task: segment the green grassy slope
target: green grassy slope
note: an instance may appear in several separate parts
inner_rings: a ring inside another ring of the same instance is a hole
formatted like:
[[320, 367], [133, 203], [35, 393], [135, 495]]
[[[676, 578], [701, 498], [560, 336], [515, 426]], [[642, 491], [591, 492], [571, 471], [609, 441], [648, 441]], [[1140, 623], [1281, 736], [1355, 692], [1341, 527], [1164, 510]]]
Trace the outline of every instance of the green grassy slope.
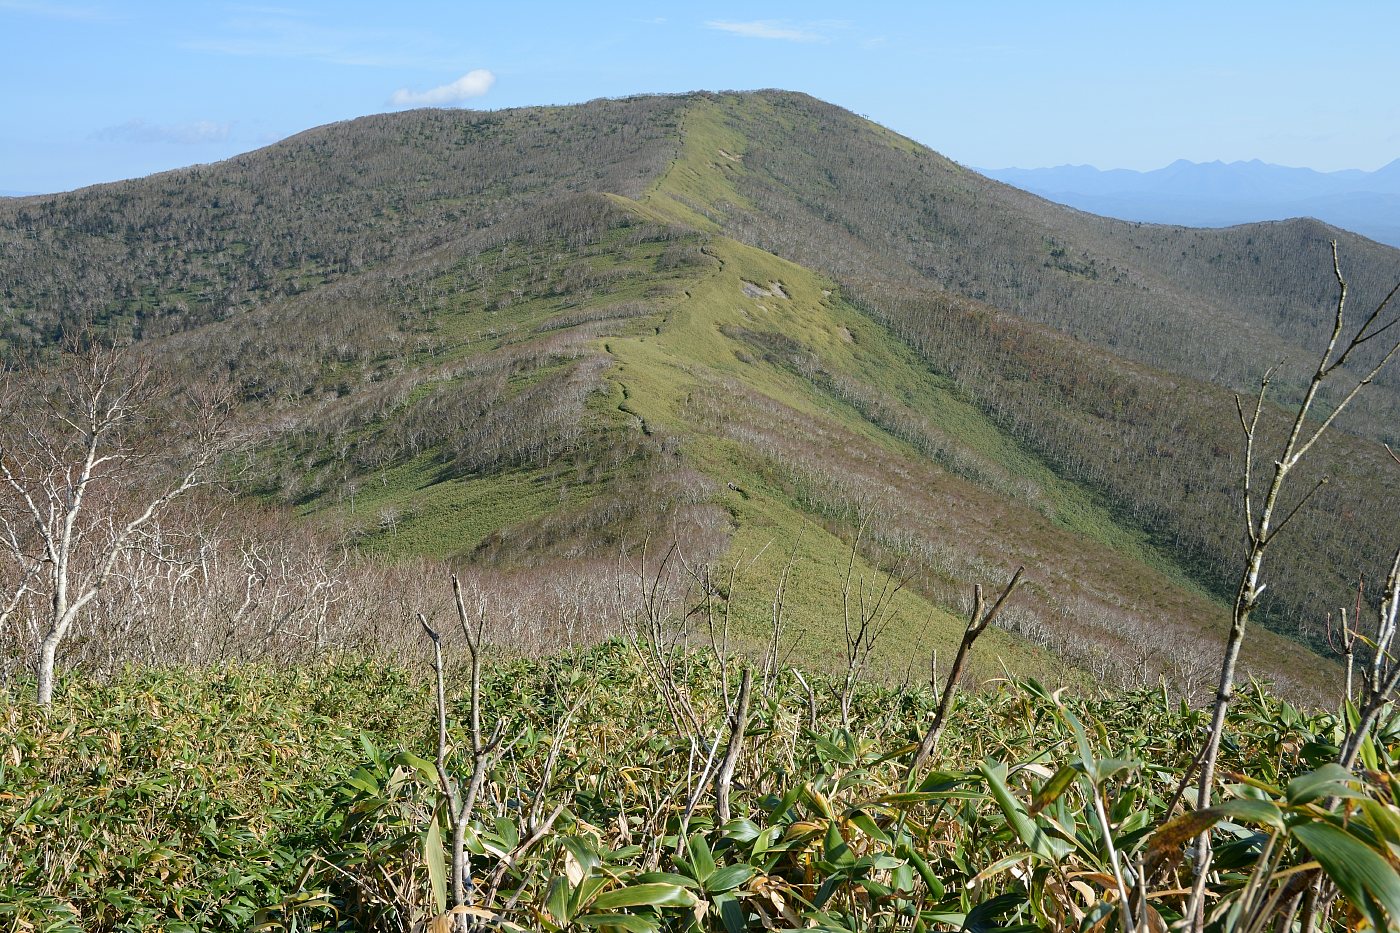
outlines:
[[[981, 177], [874, 124], [800, 94], [761, 92], [703, 96], [679, 119], [682, 129], [702, 127], [695, 139], [726, 138], [731, 160], [707, 142], [685, 146], [674, 165], [695, 189], [705, 173], [728, 190], [724, 215], [714, 214], [726, 233], [833, 276], [853, 303], [895, 331], [997, 423], [1062, 476], [1093, 491], [1123, 527], [1137, 528], [1220, 599], [1230, 599], [1240, 555], [1237, 512], [1238, 440], [1230, 389], [1249, 385], [1270, 364], [1283, 360], [1272, 390], [1285, 403], [1299, 395], [1301, 368], [1314, 358], [1333, 292], [1326, 238], [1339, 238], [1353, 306], [1364, 312], [1400, 275], [1396, 251], [1308, 222], [1201, 231], [1120, 223], [1065, 210]], [[1339, 422], [1351, 430], [1317, 452], [1313, 476], [1331, 476], [1322, 507], [1304, 515], [1276, 550], [1276, 575], [1259, 617], [1283, 632], [1317, 640], [1326, 614], [1350, 599], [1358, 578], [1383, 575], [1396, 542], [1382, 523], [1335, 522], [1330, 516], [1391, 511], [1400, 500], [1400, 479], [1375, 441], [1392, 439], [1398, 420], [1393, 366]]]
[[[800, 567], [808, 606], [801, 607], [819, 656], [838, 644], [840, 591], [847, 545], [814, 537], [814, 521], [849, 540], [867, 513], [869, 538], [937, 557], [921, 591], [950, 608], [971, 579], [993, 585], [1023, 562], [1036, 582], [1023, 609], [1049, 623], [1060, 616], [1098, 616], [1106, 619], [1089, 637], [1104, 645], [1130, 638], [1135, 626], [1169, 624], [1192, 639], [1217, 640], [1225, 613], [1139, 531], [1122, 525], [1094, 495], [1054, 474], [936, 376], [901, 342], [839, 299], [832, 283], [782, 259], [719, 237], [706, 247], [719, 264], [672, 308], [660, 333], [608, 340], [630, 406], [646, 422], [683, 437], [688, 461], [717, 480], [735, 526], [731, 564], [763, 551], [749, 578], [751, 615], [760, 625], [792, 542], [803, 541]], [[1254, 646], [1253, 662], [1262, 670], [1278, 670], [1298, 653], [1294, 644], [1265, 634]], [[904, 632], [941, 630], [932, 643], [951, 647], [954, 624], [931, 629], [915, 615]], [[766, 356], [744, 334], [781, 334], [783, 350]], [[787, 297], [745, 295], [745, 286], [776, 284]], [[907, 438], [941, 441], [937, 460]], [[878, 420], [868, 417], [871, 397], [883, 400]], [[909, 426], [899, 434], [880, 425], [897, 425], [905, 414]], [[926, 502], [931, 511], [915, 514], [908, 504]], [[918, 642], [906, 634], [892, 651]], [[1007, 654], [1019, 671], [1026, 662]], [[819, 433], [822, 444], [803, 443]]]
[[[683, 129], [700, 109], [717, 128], [706, 132], [744, 139], [743, 171], [731, 173], [736, 193], [726, 232], [850, 282], [884, 279], [930, 286], [964, 298], [979, 300], [1138, 361], [1195, 377], [1206, 374], [1233, 385], [1248, 385], [1268, 363], [1288, 358], [1293, 376], [1330, 323], [1321, 317], [1335, 298], [1327, 242], [1338, 238], [1356, 308], [1373, 305], [1396, 283], [1400, 252], [1309, 220], [1204, 230], [1115, 221], [1060, 207], [977, 174], [866, 120], [801, 94], [766, 92], [716, 95], [689, 108], [680, 118]], [[1372, 403], [1396, 411], [1399, 376], [1389, 373]], [[1362, 421], [1370, 430], [1394, 432], [1393, 424]]]

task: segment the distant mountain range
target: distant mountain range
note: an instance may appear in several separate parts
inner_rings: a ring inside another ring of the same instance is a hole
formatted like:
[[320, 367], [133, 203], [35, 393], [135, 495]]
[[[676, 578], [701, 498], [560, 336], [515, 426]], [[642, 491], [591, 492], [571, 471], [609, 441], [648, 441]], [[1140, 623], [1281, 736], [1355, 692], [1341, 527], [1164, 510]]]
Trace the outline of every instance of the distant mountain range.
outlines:
[[1375, 171], [1346, 170], [1327, 173], [1254, 161], [1195, 163], [1182, 159], [1156, 171], [1100, 170], [1083, 164], [1033, 169], [981, 169], [983, 174], [1063, 204], [1094, 213], [1127, 220], [1213, 227], [1311, 216], [1390, 245], [1400, 246], [1400, 163], [1400, 158]]

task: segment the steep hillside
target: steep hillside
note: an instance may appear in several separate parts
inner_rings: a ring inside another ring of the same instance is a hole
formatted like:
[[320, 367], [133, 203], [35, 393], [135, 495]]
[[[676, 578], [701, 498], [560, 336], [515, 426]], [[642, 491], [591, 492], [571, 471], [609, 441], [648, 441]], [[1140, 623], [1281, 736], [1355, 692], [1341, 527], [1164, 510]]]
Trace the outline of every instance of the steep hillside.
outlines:
[[[294, 508], [328, 531], [370, 553], [438, 555], [530, 575], [544, 563], [598, 560], [651, 536], [662, 550], [673, 536], [688, 559], [742, 570], [732, 585], [734, 636], [756, 642], [767, 630], [774, 591], [789, 564], [788, 612], [804, 658], [834, 666], [843, 653], [842, 589], [851, 542], [861, 541], [855, 577], [873, 587], [882, 567], [913, 576], [894, 602], [877, 662], [897, 678], [929, 648], [952, 649], [968, 580], [997, 580], [1020, 563], [1035, 569], [1027, 598], [1006, 621], [1025, 641], [1001, 641], [994, 652], [1015, 670], [1058, 670], [1036, 645], [1102, 677], [1130, 677], [1163, 670], [1187, 686], [1201, 683], [1220, 611], [1177, 565], [1088, 491], [1057, 476], [888, 330], [840, 299], [834, 282], [735, 241], [655, 221], [667, 198], [664, 184], [642, 203], [588, 198], [567, 209], [576, 220], [591, 210], [593, 232], [556, 240], [550, 222], [521, 233], [506, 247], [457, 258], [398, 299], [398, 311], [358, 321], [384, 338], [358, 355], [308, 353], [325, 323], [306, 333], [310, 295], [164, 344], [197, 371], [228, 367], [245, 395], [262, 397], [276, 435], [250, 467], [251, 492]], [[1286, 677], [1291, 648], [1270, 639], [1256, 644], [1255, 667]], [[342, 301], [335, 316], [343, 327], [355, 305]], [[282, 378], [270, 394], [266, 360]]]
[[[727, 177], [738, 197], [724, 205], [714, 218], [736, 236], [837, 276], [853, 290], [884, 284], [933, 288], [982, 302], [1157, 367], [1237, 387], [1251, 386], [1266, 366], [1290, 359], [1296, 379], [1327, 324], [1326, 311], [1335, 297], [1328, 242], [1337, 238], [1356, 308], [1373, 306], [1400, 278], [1400, 251], [1307, 220], [1206, 230], [1127, 223], [1073, 211], [986, 178], [846, 111], [800, 94], [763, 92], [712, 97], [688, 111], [685, 120], [722, 127], [746, 146], [733, 160], [697, 151], [695, 171], [709, 165]], [[1369, 432], [1393, 441], [1400, 419], [1400, 374], [1391, 370], [1360, 424]]]
[[[1237, 521], [1240, 440], [1230, 389], [1249, 390], [1268, 366], [1284, 363], [1274, 382], [1275, 397], [1290, 402], [1300, 393], [1303, 373], [1321, 347], [1335, 294], [1327, 237], [1339, 238], [1354, 308], [1365, 314], [1400, 277], [1400, 252], [1305, 221], [1212, 231], [1127, 224], [1070, 211], [975, 175], [873, 124], [802, 95], [763, 92], [701, 99], [682, 121], [687, 144], [671, 173], [686, 180], [672, 199], [705, 211], [708, 220], [734, 235], [833, 274], [851, 299], [923, 352], [932, 368], [953, 378], [996, 422], [1062, 474], [1095, 490], [1126, 524], [1141, 529], [1222, 598], [1229, 594], [1242, 551]], [[1341, 437], [1318, 459], [1318, 473], [1332, 477], [1312, 518], [1299, 521], [1264, 614], [1287, 632], [1318, 638], [1325, 615], [1346, 602], [1360, 577], [1383, 577], [1394, 534], [1381, 523], [1352, 522], [1351, 516], [1392, 513], [1400, 504], [1400, 480], [1375, 440], [1395, 441], [1400, 418], [1392, 366], [1344, 423], [1365, 439]], [[712, 189], [708, 210], [687, 191]]]
[[[702, 213], [706, 223], [828, 270], [857, 304], [917, 348], [935, 371], [949, 376], [985, 414], [1059, 474], [1094, 491], [1126, 526], [1138, 528], [1221, 598], [1228, 597], [1242, 553], [1238, 521], [1240, 438], [1230, 388], [1246, 388], [1272, 363], [1287, 362], [1274, 383], [1275, 398], [1294, 399], [1302, 367], [1314, 360], [1335, 291], [1324, 234], [1339, 235], [1347, 250], [1352, 309], [1374, 307], [1388, 275], [1400, 276], [1400, 254], [1304, 221], [1219, 231], [1135, 226], [1074, 213], [980, 178], [877, 126], [801, 95], [762, 92], [701, 99], [683, 118], [685, 145], [654, 197], [679, 217]], [[1314, 510], [1296, 522], [1263, 616], [1290, 633], [1320, 640], [1325, 616], [1347, 601], [1361, 576], [1379, 579], [1396, 541], [1387, 524], [1351, 520], [1400, 508], [1400, 477], [1374, 441], [1340, 436], [1316, 463], [1316, 475], [1331, 476]], [[1393, 366], [1348, 424], [1363, 434], [1394, 440]], [[1257, 250], [1249, 262], [1199, 262], [1206, 249], [1217, 249], [1237, 236]], [[1097, 275], [1090, 248], [1128, 257], [1112, 281]], [[1037, 240], [1082, 244], [1058, 257], [1037, 248]], [[1084, 269], [1070, 269], [1071, 253], [1092, 259]]]
[[[1141, 227], [1076, 214], [976, 176], [884, 129], [798, 94], [768, 93], [635, 99], [487, 114], [426, 110], [325, 127], [227, 163], [0, 206], [0, 277], [7, 356], [43, 359], [63, 334], [88, 320], [107, 333], [130, 333], [181, 380], [226, 379], [240, 401], [240, 423], [263, 438], [237, 469], [238, 490], [367, 555], [432, 555], [544, 584], [565, 565], [600, 575], [619, 553], [681, 551], [669, 569], [724, 603], [737, 640], [766, 639], [780, 587], [786, 594], [784, 647], [822, 666], [842, 667], [851, 610], [896, 580], [872, 662], [892, 678], [922, 677], [929, 650], [952, 651], [970, 582], [998, 583], [1024, 563], [1031, 581], [991, 653], [1019, 672], [1150, 680], [1163, 672], [1190, 689], [1205, 683], [1226, 616], [1221, 604], [1238, 560], [1238, 450], [1229, 391], [1275, 355], [1304, 358], [1330, 283], [1308, 256], [1328, 230], [1286, 224], [1220, 232]], [[1306, 638], [1390, 544], [1374, 524], [1300, 519], [1266, 606], [1276, 627]], [[1322, 465], [1334, 473], [1322, 514], [1367, 516], [1400, 505], [1400, 483], [1375, 443], [1344, 437]], [[1305, 690], [1324, 690], [1331, 674], [1298, 644], [1263, 634], [1249, 646], [1252, 669]], [[1351, 240], [1343, 244], [1359, 303], [1376, 294], [1396, 253]], [[1391, 383], [1352, 430], [1390, 438]]]
[[231, 160], [63, 194], [0, 203], [0, 342], [16, 353], [56, 339], [65, 325], [84, 320], [109, 321], [145, 336], [222, 319], [241, 310], [386, 264], [409, 262], [446, 243], [491, 243], [521, 211], [575, 191], [638, 192], [660, 171], [671, 151], [682, 98], [647, 97], [623, 101], [599, 101], [573, 108], [535, 108], [489, 113], [426, 110], [375, 116], [315, 129]]

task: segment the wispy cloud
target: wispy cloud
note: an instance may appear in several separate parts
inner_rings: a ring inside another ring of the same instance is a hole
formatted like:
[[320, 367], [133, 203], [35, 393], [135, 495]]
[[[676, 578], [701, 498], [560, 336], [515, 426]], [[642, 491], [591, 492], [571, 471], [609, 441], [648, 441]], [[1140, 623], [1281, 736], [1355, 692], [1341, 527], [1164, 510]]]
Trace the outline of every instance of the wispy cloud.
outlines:
[[809, 26], [799, 26], [778, 20], [728, 21], [712, 20], [705, 23], [706, 27], [747, 38], [751, 38], [800, 42], [822, 42], [829, 41], [827, 36]]
[[85, 6], [81, 7], [47, 2], [43, 0], [0, 0], [0, 12], [11, 12], [72, 21], [99, 21], [109, 19], [108, 15], [100, 8]]
[[226, 122], [202, 121], [180, 124], [155, 124], [139, 118], [101, 129], [92, 134], [93, 139], [106, 141], [192, 145], [226, 141], [231, 134], [232, 123]]
[[305, 12], [294, 7], [259, 4], [236, 3], [227, 5], [228, 9], [234, 12], [246, 14], [291, 17], [305, 16]]
[[443, 51], [442, 38], [417, 30], [356, 29], [323, 20], [313, 13], [275, 6], [244, 5], [229, 8], [234, 15], [220, 24], [218, 34], [188, 39], [181, 43], [183, 48], [232, 56], [306, 60], [341, 65], [402, 68], [451, 67], [461, 59], [457, 56], [434, 58], [432, 53]]
[[411, 91], [405, 88], [397, 90], [391, 97], [391, 103], [396, 106], [404, 107], [421, 106], [439, 106], [459, 103], [486, 94], [496, 81], [495, 75], [487, 69], [475, 69], [452, 82], [423, 91]]

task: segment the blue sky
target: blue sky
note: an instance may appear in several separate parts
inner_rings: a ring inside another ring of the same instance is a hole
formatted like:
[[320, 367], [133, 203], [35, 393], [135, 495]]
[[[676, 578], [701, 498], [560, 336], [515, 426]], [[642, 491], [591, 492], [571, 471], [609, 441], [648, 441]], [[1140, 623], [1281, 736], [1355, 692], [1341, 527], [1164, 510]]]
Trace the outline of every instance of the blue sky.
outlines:
[[807, 2], [801, 3], [457, 2], [271, 0], [265, 3], [0, 0], [0, 192], [51, 192], [230, 156], [326, 122], [427, 103], [491, 109], [641, 93], [774, 87], [804, 91], [862, 113], [967, 165], [993, 167], [1089, 163], [1099, 167], [1156, 168], [1180, 157], [1196, 161], [1252, 159], [1326, 170], [1379, 167], [1400, 155], [1400, 69], [1392, 49], [1400, 30], [1400, 3], [1198, 2]]

